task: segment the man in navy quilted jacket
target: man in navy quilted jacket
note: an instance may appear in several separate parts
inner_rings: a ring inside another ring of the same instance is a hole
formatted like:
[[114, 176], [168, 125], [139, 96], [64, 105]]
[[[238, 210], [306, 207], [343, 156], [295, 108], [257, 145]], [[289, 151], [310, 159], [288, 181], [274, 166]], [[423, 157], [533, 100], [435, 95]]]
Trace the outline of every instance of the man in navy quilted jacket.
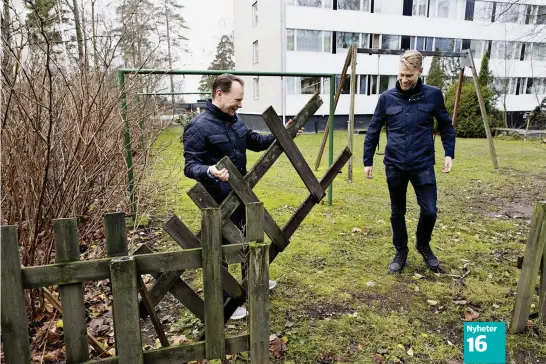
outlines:
[[386, 123], [387, 141], [384, 159], [386, 170], [386, 176], [391, 202], [391, 223], [393, 234], [393, 244], [396, 250], [396, 255], [388, 267], [390, 273], [401, 273], [406, 263], [408, 252], [408, 237], [405, 220], [407, 187], [410, 181], [414, 188], [420, 210], [420, 216], [416, 233], [416, 249], [422, 256], [427, 266], [435, 272], [440, 271], [439, 261], [432, 251], [430, 243], [437, 216], [437, 187], [434, 168], [435, 156], [433, 133], [433, 118], [436, 119], [445, 154], [442, 172], [447, 173], [451, 170], [455, 146], [455, 134], [451, 119], [446, 109], [442, 92], [438, 88], [423, 84], [420, 78], [422, 71], [422, 55], [417, 51], [407, 51], [401, 58], [397, 86], [384, 92], [380, 96], [365, 139], [363, 160], [366, 178], [373, 178], [373, 158], [379, 139], [381, 129]]
[[[246, 126], [236, 112], [241, 107], [244, 96], [244, 83], [242, 79], [230, 74], [224, 74], [217, 77], [213, 84], [212, 95], [212, 100], [207, 103], [205, 111], [196, 116], [186, 127], [183, 135], [184, 153], [185, 162], [184, 171], [185, 176], [199, 181], [219, 205], [232, 190], [228, 182], [229, 174], [225, 168], [220, 170], [215, 166], [224, 156], [228, 156], [243, 176], [247, 173], [246, 149], [257, 152], [266, 150], [275, 140], [272, 134], [263, 135], [252, 130]], [[241, 230], [245, 222], [245, 205], [240, 205], [238, 209], [232, 214], [231, 219]], [[243, 307], [239, 307], [231, 317], [233, 319], [240, 319], [245, 317], [247, 313]], [[272, 290], [276, 285], [276, 281], [270, 281], [269, 286]], [[303, 132], [303, 128], [296, 134], [299, 135]], [[291, 119], [286, 127], [292, 123]], [[228, 242], [224, 239], [223, 244]], [[243, 277], [245, 273], [243, 268]]]

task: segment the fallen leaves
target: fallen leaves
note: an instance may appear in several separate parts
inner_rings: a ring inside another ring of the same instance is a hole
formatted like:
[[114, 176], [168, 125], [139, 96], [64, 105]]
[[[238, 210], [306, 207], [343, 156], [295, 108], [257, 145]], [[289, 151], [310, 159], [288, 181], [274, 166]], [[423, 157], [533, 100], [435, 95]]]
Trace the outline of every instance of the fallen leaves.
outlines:
[[427, 303], [432, 306], [434, 306], [438, 305], [438, 301], [434, 300], [427, 300]]
[[474, 310], [470, 307], [466, 307], [464, 313], [465, 321], [473, 321], [473, 320], [478, 318], [479, 317], [479, 313]]
[[271, 335], [270, 338], [270, 350], [277, 359], [281, 359], [283, 355], [283, 353], [287, 350], [287, 346], [288, 340], [286, 337], [280, 338], [275, 335]]

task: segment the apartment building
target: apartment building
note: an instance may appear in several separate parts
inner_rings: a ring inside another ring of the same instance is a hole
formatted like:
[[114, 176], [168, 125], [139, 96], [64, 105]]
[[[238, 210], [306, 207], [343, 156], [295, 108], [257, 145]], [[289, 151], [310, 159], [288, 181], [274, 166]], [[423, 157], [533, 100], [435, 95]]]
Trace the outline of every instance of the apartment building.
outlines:
[[[487, 50], [491, 51], [490, 68], [494, 75], [495, 87], [500, 91], [499, 108], [506, 106], [511, 124], [517, 127], [523, 123], [523, 115], [534, 108], [546, 94], [546, 0], [502, 0], [492, 1], [470, 0], [234, 0], [235, 54], [237, 70], [331, 73], [340, 74], [346, 57], [347, 48], [352, 44], [357, 44], [359, 48], [436, 50], [459, 52], [470, 48], [479, 71], [480, 60]], [[288, 118], [296, 114], [315, 90], [319, 89], [325, 102], [316, 114], [314, 126], [321, 131], [328, 117], [329, 80], [313, 77], [247, 77], [245, 102], [240, 112], [250, 124], [261, 127], [259, 115], [271, 104], [279, 114]], [[357, 54], [357, 91], [355, 109], [357, 127], [365, 128], [369, 122], [380, 94], [395, 84], [399, 61], [399, 55], [379, 55]], [[350, 104], [349, 83], [345, 82], [336, 112], [335, 128], [346, 128]], [[425, 57], [423, 77], [425, 81], [433, 57]], [[312, 124], [308, 124], [307, 130], [314, 128]]]

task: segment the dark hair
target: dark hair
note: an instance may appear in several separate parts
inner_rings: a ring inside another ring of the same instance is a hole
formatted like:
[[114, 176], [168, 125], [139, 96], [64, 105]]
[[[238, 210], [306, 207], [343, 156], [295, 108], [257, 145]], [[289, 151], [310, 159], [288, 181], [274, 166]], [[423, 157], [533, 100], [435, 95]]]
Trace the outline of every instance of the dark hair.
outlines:
[[234, 81], [239, 82], [243, 87], [244, 85], [244, 81], [240, 78], [234, 75], [230, 74], [223, 74], [219, 76], [215, 79], [215, 80], [212, 87], [212, 98], [214, 99], [216, 92], [219, 88], [222, 92], [229, 92]]

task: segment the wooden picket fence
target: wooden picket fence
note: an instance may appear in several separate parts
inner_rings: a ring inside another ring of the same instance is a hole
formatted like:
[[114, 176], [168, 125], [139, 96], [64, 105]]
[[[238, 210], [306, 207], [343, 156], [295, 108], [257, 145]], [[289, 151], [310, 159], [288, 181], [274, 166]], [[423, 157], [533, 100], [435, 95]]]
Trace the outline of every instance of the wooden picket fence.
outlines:
[[[156, 364], [182, 363], [205, 359], [223, 359], [226, 355], [250, 351], [251, 363], [269, 363], [269, 246], [264, 244], [263, 203], [246, 203], [247, 217], [245, 244], [221, 245], [221, 213], [219, 208], [202, 209], [201, 241], [203, 247], [174, 252], [129, 255], [124, 212], [106, 214], [104, 220], [108, 258], [95, 260], [79, 261], [79, 249], [76, 219], [58, 219], [53, 222], [54, 238], [56, 250], [56, 264], [22, 268], [20, 264], [17, 231], [15, 226], [1, 226], [1, 305], [2, 337], [6, 364], [31, 363], [29, 339], [24, 297], [24, 289], [28, 289], [58, 285], [62, 304], [64, 336], [67, 363], [108, 363], [131, 364], [145, 363]], [[141, 275], [146, 274], [157, 276], [167, 273], [199, 268], [203, 271], [205, 340], [194, 343], [169, 347]], [[90, 362], [85, 307], [82, 282], [110, 279], [111, 285], [116, 356]], [[248, 262], [247, 293], [249, 304], [249, 333], [226, 338], [224, 329], [223, 270], [222, 261], [231, 264]], [[139, 318], [138, 291], [146, 306], [164, 347], [143, 352]]]

